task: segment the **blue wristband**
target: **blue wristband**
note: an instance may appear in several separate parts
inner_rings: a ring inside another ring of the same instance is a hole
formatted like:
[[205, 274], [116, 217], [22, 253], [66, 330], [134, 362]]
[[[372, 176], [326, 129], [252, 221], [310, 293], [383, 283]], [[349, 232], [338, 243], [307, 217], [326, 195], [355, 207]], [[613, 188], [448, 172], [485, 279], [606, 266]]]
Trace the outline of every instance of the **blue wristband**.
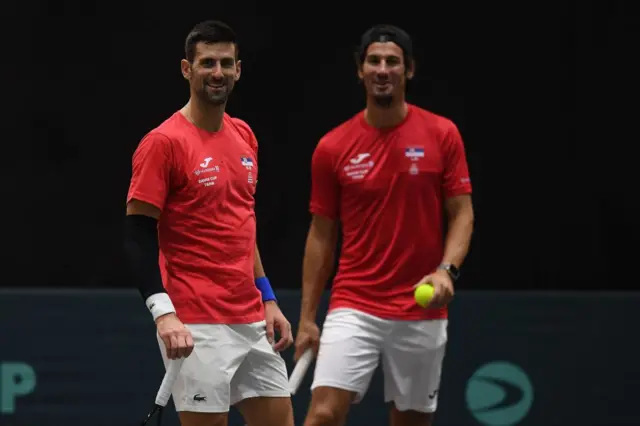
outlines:
[[262, 294], [262, 301], [264, 302], [269, 301], [273, 301], [271, 300], [277, 301], [276, 297], [268, 279], [265, 275], [256, 279], [255, 284]]

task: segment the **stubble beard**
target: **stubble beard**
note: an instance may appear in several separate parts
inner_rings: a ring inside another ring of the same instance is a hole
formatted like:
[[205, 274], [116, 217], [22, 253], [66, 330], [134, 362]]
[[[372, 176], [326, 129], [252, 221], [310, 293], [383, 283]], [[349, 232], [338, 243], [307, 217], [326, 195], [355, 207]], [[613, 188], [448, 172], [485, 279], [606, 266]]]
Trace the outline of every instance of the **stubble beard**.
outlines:
[[377, 105], [383, 108], [390, 108], [393, 102], [393, 95], [387, 94], [384, 95], [374, 95], [373, 98], [376, 104]]

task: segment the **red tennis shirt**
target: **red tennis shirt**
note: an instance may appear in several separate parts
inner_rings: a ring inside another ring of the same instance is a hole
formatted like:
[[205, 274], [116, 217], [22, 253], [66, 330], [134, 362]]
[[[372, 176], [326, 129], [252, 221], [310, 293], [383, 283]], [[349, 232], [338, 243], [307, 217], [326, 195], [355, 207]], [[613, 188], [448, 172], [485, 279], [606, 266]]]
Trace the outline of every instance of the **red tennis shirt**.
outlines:
[[427, 310], [418, 306], [413, 297], [413, 286], [424, 276], [434, 271], [442, 260], [444, 248], [444, 202], [446, 198], [471, 193], [471, 185], [463, 143], [457, 127], [449, 120], [413, 105], [408, 105], [408, 114], [400, 124], [391, 129], [376, 129], [367, 123], [362, 112], [329, 132], [318, 143], [312, 158], [312, 184], [310, 210], [312, 214], [340, 220], [342, 226], [343, 238], [339, 266], [332, 286], [330, 310], [343, 307], [352, 308], [386, 319], [411, 320], [447, 318], [447, 308]]
[[260, 291], [254, 285], [254, 253], [256, 238], [256, 220], [254, 210], [254, 197], [258, 174], [256, 138], [248, 125], [241, 120], [224, 115], [222, 129], [217, 132], [209, 132], [196, 127], [181, 114], [177, 112], [144, 137], [133, 155], [132, 177], [127, 200], [135, 199], [152, 204], [161, 210], [158, 226], [160, 253], [159, 260], [164, 286], [176, 309], [178, 317], [185, 323], [249, 323], [265, 320]]

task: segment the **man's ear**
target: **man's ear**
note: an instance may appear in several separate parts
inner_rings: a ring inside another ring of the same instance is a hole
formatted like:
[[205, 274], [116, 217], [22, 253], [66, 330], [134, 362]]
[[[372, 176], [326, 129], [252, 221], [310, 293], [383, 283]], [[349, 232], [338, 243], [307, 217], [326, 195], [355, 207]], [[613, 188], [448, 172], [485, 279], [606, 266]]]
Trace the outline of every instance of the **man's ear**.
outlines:
[[414, 59], [410, 59], [408, 66], [406, 68], [406, 77], [409, 81], [410, 80], [414, 77], [416, 68], [416, 64]]
[[181, 72], [183, 76], [186, 80], [189, 80], [191, 75], [191, 65], [186, 59], [182, 59], [181, 62]]

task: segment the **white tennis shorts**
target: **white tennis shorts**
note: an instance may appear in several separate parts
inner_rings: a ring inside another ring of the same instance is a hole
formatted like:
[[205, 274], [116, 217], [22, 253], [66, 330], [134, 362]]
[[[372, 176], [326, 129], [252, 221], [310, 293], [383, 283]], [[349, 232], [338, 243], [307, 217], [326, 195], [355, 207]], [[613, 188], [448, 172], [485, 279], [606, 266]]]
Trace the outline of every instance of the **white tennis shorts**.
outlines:
[[384, 379], [385, 402], [393, 401], [397, 409], [401, 411], [412, 410], [420, 412], [432, 412], [436, 411], [442, 366], [447, 338], [447, 319], [412, 321], [386, 320], [352, 309], [340, 308], [330, 312], [327, 316], [323, 327], [313, 381], [311, 389], [324, 386], [348, 390], [356, 393], [355, 403], [360, 402], [366, 393], [375, 370], [378, 366], [381, 357]]
[[[266, 337], [266, 322], [262, 321], [257, 323], [228, 325], [220, 324], [184, 324], [192, 333], [194, 344], [194, 351], [184, 361], [179, 375], [172, 389], [172, 395], [177, 411], [212, 413], [228, 412], [230, 407], [244, 399], [254, 397], [290, 397], [288, 386], [288, 375], [286, 365], [280, 354], [274, 351]], [[166, 347], [156, 333], [165, 365], [167, 366]]]

